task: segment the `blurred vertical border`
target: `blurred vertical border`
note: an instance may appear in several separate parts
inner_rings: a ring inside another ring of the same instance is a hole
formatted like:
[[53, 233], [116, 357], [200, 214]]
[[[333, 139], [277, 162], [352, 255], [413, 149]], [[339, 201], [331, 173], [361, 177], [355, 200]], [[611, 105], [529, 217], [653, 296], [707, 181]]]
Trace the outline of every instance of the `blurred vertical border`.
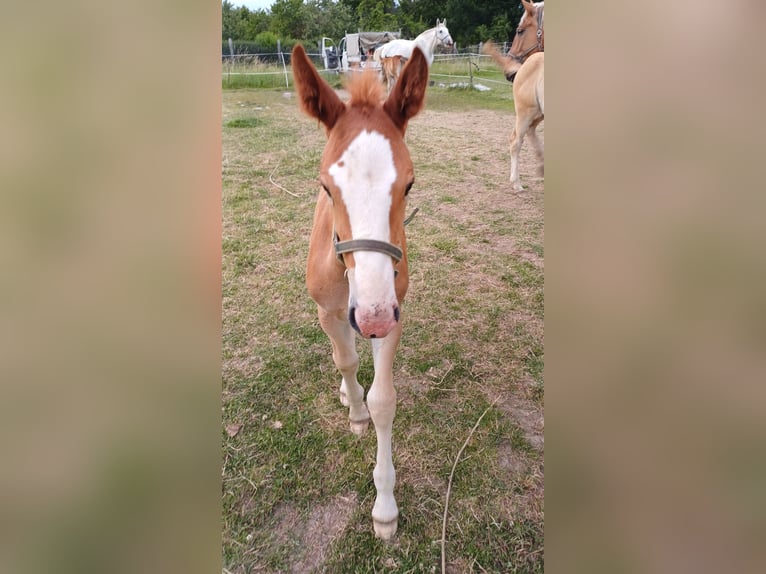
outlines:
[[549, 2], [547, 15], [546, 236], [546, 572], [766, 572], [766, 323], [766, 196], [762, 173], [764, 67], [761, 62], [760, 29], [766, 10], [760, 2]]
[[220, 11], [219, 1], [119, 2], [77, 0], [64, 3], [12, 3], [2, 7], [0, 42], [2, 81], [0, 96], [0, 400], [0, 572], [215, 572], [220, 566]]
[[[220, 6], [218, 2], [76, 2], [53, 4], [9, 3], [0, 17], [0, 126], [0, 445], [0, 572], [211, 572], [220, 567]], [[549, 572], [766, 572], [766, 352], [766, 283], [761, 94], [764, 80], [758, 39], [765, 9], [761, 3], [583, 2], [549, 4], [546, 218], [546, 565]]]

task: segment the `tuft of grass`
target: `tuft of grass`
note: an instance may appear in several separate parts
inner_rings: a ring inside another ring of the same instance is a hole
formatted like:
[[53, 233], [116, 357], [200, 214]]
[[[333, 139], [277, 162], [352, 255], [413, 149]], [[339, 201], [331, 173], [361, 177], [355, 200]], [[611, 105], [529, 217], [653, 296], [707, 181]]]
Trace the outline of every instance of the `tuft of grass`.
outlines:
[[264, 123], [262, 119], [253, 117], [251, 118], [239, 118], [228, 121], [225, 125], [225, 127], [234, 128], [253, 128], [261, 126]]

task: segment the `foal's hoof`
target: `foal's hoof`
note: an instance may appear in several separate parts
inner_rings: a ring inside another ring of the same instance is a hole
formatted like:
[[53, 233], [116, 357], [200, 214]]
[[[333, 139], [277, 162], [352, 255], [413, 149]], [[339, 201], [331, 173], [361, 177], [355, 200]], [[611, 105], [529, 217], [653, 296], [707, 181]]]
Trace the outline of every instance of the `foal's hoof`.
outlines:
[[373, 519], [373, 524], [375, 535], [376, 537], [381, 539], [384, 541], [389, 541], [395, 534], [397, 530], [398, 522], [398, 517], [393, 520], [385, 523], [379, 522]]
[[356, 421], [350, 420], [350, 427], [353, 434], [357, 436], [362, 436], [367, 431], [369, 424], [370, 419], [368, 418], [360, 421]]

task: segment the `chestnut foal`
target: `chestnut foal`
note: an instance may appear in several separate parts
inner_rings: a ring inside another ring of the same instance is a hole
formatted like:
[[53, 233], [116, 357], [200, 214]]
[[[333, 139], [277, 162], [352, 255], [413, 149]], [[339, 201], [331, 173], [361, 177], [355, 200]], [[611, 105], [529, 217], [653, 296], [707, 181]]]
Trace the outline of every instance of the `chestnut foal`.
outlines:
[[[365, 431], [371, 417], [377, 436], [377, 456], [373, 476], [377, 494], [372, 513], [375, 535], [387, 541], [397, 530], [398, 510], [394, 495], [395, 473], [392, 461], [392, 426], [396, 408], [396, 393], [393, 383], [392, 365], [402, 331], [401, 306], [408, 287], [407, 252], [404, 225], [406, 198], [414, 179], [413, 166], [404, 138], [407, 122], [421, 110], [428, 81], [428, 63], [421, 50], [415, 49], [393, 90], [383, 103], [383, 89], [377, 74], [372, 69], [353, 76], [347, 86], [351, 99], [346, 105], [320, 76], [299, 44], [292, 52], [292, 65], [296, 88], [303, 111], [323, 124], [328, 135], [321, 161], [319, 178], [322, 188], [318, 196], [309, 247], [306, 282], [310, 296], [317, 303], [320, 324], [332, 343], [334, 362], [341, 373], [340, 398], [343, 405], [348, 406], [351, 430], [359, 436]], [[355, 345], [355, 332], [371, 340], [375, 373], [365, 406], [363, 389], [356, 379], [359, 361]]]

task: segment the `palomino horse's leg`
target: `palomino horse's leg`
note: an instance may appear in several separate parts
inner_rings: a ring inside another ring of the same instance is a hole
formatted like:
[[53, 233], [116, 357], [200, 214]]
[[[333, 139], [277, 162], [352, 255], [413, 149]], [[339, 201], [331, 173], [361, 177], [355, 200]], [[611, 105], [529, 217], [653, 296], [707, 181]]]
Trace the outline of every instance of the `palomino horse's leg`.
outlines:
[[532, 123], [528, 132], [528, 139], [535, 153], [537, 161], [537, 166], [536, 173], [538, 177], [544, 177], [544, 151], [543, 146], [537, 134], [536, 129], [542, 119], [539, 119]]
[[372, 513], [374, 530], [377, 537], [388, 540], [397, 532], [398, 509], [394, 496], [395, 472], [392, 460], [392, 427], [396, 409], [396, 391], [393, 384], [393, 361], [402, 331], [402, 323], [400, 320], [396, 326], [384, 339], [372, 339], [374, 367], [375, 371], [373, 383], [367, 395], [367, 403], [375, 428], [377, 439], [377, 449], [376, 464], [373, 474], [377, 494]]
[[524, 137], [529, 129], [529, 120], [525, 118], [517, 116], [514, 128], [511, 135], [510, 143], [511, 165], [511, 171], [510, 180], [512, 187], [515, 191], [523, 191], [524, 189], [520, 181], [519, 166], [519, 156]]
[[383, 69], [386, 81], [386, 95], [390, 94], [395, 80], [393, 76], [393, 71], [392, 64], [393, 58], [383, 58], [382, 61]]
[[340, 388], [340, 399], [342, 404], [349, 407], [350, 426], [353, 433], [358, 436], [362, 435], [366, 430], [370, 419], [370, 415], [364, 403], [364, 390], [357, 380], [357, 375], [359, 360], [356, 349], [354, 333], [346, 318], [346, 310], [328, 312], [319, 306], [319, 318], [321, 326], [330, 339], [333, 347], [333, 359], [336, 366], [343, 376]]
[[404, 63], [401, 56], [392, 56], [390, 57], [381, 59], [381, 64], [386, 80], [387, 94], [390, 94], [401, 72]]

